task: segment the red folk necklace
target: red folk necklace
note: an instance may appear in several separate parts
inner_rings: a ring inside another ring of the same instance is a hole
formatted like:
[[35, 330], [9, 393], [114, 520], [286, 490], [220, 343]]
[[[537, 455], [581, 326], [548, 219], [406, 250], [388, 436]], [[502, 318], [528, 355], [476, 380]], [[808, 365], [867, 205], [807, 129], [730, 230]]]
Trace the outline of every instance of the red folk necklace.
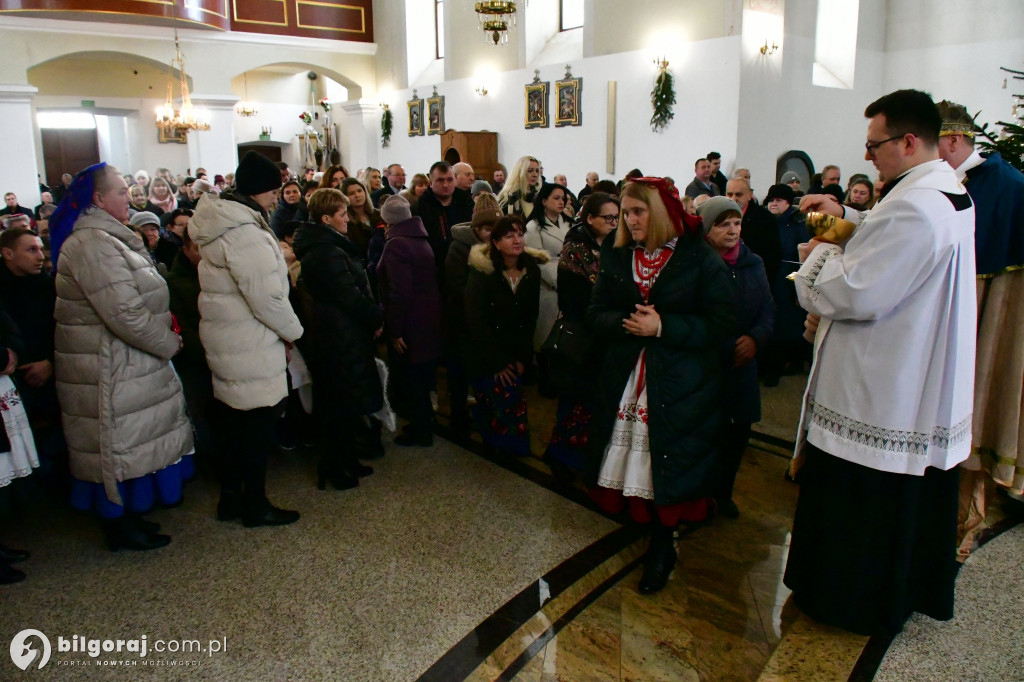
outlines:
[[649, 254], [644, 249], [639, 248], [634, 251], [634, 269], [635, 279], [645, 304], [649, 301], [650, 292], [662, 268], [672, 256], [672, 249], [662, 247]]

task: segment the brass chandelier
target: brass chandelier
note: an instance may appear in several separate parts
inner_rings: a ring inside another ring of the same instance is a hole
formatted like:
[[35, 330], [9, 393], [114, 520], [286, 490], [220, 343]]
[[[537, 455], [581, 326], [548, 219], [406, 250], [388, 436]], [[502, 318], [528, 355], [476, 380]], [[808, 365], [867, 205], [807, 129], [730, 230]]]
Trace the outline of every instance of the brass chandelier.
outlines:
[[193, 130], [205, 131], [210, 129], [210, 124], [204, 112], [197, 111], [192, 104], [187, 83], [187, 75], [185, 69], [176, 27], [174, 32], [175, 56], [171, 63], [172, 71], [176, 67], [179, 73], [179, 87], [181, 95], [181, 109], [175, 109], [173, 98], [173, 78], [168, 83], [166, 103], [156, 109], [156, 126], [166, 134], [171, 135], [185, 135]]
[[508, 45], [508, 28], [516, 25], [516, 3], [510, 0], [483, 0], [475, 3], [475, 10], [477, 14], [485, 37], [485, 41], [494, 45]]
[[248, 99], [247, 80], [247, 74], [243, 74], [244, 82], [244, 88], [245, 98], [236, 104], [235, 109], [238, 115], [244, 118], [250, 118], [255, 116], [258, 112], [256, 104]]

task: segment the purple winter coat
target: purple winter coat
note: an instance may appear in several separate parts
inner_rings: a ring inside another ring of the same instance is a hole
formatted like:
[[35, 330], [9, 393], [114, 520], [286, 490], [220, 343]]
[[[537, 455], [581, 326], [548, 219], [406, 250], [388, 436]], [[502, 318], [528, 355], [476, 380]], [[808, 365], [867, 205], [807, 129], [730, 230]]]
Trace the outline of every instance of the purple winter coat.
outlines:
[[441, 302], [433, 251], [428, 240], [428, 234], [420, 218], [415, 216], [389, 227], [383, 252], [377, 267], [380, 289], [380, 296], [385, 312], [385, 335], [389, 341], [402, 337], [407, 347], [407, 361], [414, 364], [435, 361], [440, 357], [442, 348], [441, 327]]

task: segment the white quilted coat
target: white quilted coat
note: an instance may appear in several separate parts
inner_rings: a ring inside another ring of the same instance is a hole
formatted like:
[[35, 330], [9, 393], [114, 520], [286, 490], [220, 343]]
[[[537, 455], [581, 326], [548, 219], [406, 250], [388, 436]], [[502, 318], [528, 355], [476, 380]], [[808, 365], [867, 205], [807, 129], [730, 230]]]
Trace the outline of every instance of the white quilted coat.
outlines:
[[202, 258], [198, 268], [201, 290], [199, 299], [200, 335], [213, 376], [214, 397], [235, 409], [246, 410], [275, 405], [287, 396], [285, 341], [291, 342], [302, 336], [303, 329], [288, 299], [289, 287], [287, 268], [276, 237], [258, 211], [239, 202], [213, 195], [205, 195], [199, 203], [188, 228], [191, 238], [199, 247]]
[[92, 208], [80, 217], [60, 250], [56, 283], [55, 375], [72, 475], [81, 480], [104, 483], [108, 499], [122, 505], [116, 482], [137, 478], [166, 467], [192, 451], [192, 431], [186, 411], [181, 384], [169, 361], [178, 350], [178, 337], [171, 329], [168, 287], [147, 254], [140, 238], [103, 210]]

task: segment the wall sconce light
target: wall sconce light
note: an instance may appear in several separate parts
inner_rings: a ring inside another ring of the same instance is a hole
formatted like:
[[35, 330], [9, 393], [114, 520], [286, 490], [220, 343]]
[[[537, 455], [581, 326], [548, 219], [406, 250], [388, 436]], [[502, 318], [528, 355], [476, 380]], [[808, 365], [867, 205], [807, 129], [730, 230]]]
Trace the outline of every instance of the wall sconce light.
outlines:
[[767, 38], [765, 42], [759, 49], [760, 53], [765, 56], [770, 56], [778, 51], [778, 45], [774, 40], [769, 47], [769, 44]]
[[475, 91], [477, 95], [482, 96], [486, 96], [488, 93], [486, 86], [482, 84], [475, 86]]

